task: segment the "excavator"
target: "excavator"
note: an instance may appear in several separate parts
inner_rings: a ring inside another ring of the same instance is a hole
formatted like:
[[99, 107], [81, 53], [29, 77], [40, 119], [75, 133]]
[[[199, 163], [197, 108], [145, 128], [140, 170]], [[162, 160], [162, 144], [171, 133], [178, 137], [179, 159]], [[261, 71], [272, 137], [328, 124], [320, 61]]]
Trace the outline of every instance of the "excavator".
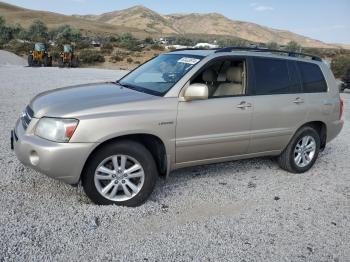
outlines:
[[42, 66], [42, 65], [46, 67], [48, 66], [52, 66], [52, 57], [49, 52], [48, 52], [45, 44], [43, 43], [35, 43], [34, 48], [34, 50], [31, 50], [29, 55], [28, 56], [28, 65], [32, 67], [33, 66]]
[[64, 51], [60, 52], [60, 56], [58, 62], [59, 67], [66, 67], [64, 66], [73, 67], [78, 67], [79, 65], [79, 59], [77, 55], [75, 54], [73, 46], [69, 44], [64, 44], [63, 46], [63, 50]]

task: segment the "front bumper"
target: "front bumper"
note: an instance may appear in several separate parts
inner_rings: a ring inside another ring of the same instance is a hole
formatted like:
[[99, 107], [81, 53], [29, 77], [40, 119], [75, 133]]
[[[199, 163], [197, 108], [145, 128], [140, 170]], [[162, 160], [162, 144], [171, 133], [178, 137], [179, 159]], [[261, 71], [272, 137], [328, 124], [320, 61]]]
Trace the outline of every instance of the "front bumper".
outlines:
[[11, 144], [19, 161], [28, 166], [52, 178], [63, 181], [68, 184], [75, 184], [79, 182], [81, 173], [85, 163], [88, 157], [97, 144], [93, 143], [58, 143], [46, 140], [29, 133], [24, 129], [19, 118], [14, 129], [11, 133]]

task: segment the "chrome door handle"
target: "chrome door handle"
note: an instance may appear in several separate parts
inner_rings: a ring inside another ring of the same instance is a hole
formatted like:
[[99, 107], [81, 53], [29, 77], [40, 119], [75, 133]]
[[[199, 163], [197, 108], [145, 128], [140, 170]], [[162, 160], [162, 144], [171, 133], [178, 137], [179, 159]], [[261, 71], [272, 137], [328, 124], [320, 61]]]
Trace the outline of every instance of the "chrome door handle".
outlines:
[[237, 108], [244, 109], [251, 107], [253, 106], [251, 104], [244, 101], [241, 102], [241, 103], [237, 105]]
[[303, 99], [299, 97], [297, 98], [293, 101], [293, 103], [298, 104], [304, 103], [304, 99]]

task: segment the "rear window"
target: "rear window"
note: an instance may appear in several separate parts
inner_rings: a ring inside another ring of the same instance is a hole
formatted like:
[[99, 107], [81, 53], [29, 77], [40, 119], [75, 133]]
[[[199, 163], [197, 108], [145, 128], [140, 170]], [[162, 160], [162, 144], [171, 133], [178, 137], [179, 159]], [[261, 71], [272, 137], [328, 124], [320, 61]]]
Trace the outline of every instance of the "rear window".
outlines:
[[289, 93], [296, 93], [300, 91], [295, 69], [292, 64], [288, 66], [287, 60], [278, 59], [260, 58], [254, 58], [253, 60], [255, 75], [255, 79], [256, 83], [255, 88], [255, 94], [258, 95], [282, 94]]
[[327, 85], [324, 78], [320, 68], [318, 65], [304, 62], [297, 62], [298, 67], [300, 72], [303, 88], [303, 92], [308, 93], [327, 92]]

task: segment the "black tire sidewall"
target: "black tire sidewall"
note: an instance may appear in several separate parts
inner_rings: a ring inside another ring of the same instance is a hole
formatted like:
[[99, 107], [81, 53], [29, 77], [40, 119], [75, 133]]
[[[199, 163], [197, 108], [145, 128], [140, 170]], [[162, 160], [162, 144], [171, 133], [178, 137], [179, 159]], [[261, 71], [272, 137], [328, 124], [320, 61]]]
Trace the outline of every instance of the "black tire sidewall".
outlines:
[[[293, 170], [298, 173], [302, 173], [305, 172], [311, 168], [314, 164], [318, 156], [320, 148], [320, 139], [319, 135], [313, 128], [309, 127], [305, 127], [300, 130], [299, 131], [293, 139], [290, 149], [290, 164]], [[303, 167], [301, 167], [297, 166], [294, 160], [294, 150], [296, 146], [296, 145], [300, 140], [301, 138], [307, 136], [311, 136], [315, 139], [316, 145], [316, 149], [315, 154], [312, 160], [307, 166]]]
[[[82, 183], [85, 192], [91, 200], [97, 204], [104, 205], [112, 204], [135, 207], [140, 205], [145, 202], [154, 189], [155, 183], [158, 175], [156, 165], [150, 152], [142, 145], [133, 141], [124, 141], [108, 144], [95, 152], [88, 160], [89, 161], [84, 169], [84, 172], [82, 176]], [[122, 154], [127, 155], [137, 160], [141, 165], [145, 174], [144, 183], [139, 193], [131, 199], [124, 201], [112, 201], [103, 197], [97, 190], [94, 181], [95, 170], [102, 161], [112, 155], [116, 155], [117, 154]]]

